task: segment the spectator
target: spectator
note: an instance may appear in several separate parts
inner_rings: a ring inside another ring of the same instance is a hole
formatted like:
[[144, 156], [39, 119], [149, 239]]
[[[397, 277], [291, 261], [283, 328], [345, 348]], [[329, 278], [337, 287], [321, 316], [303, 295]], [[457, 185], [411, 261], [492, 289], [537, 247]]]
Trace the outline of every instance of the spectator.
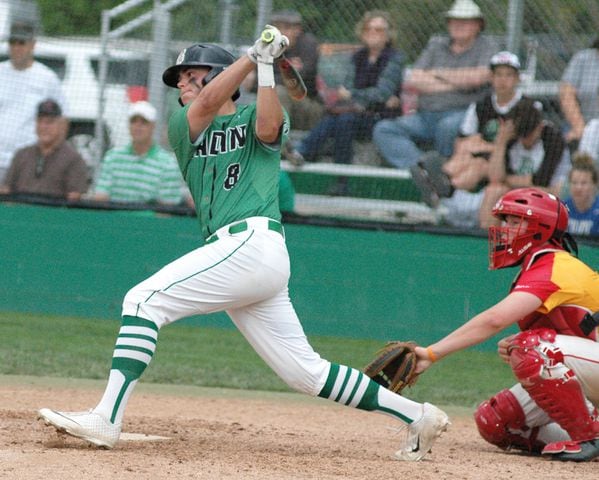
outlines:
[[294, 10], [285, 10], [272, 13], [270, 23], [278, 28], [282, 34], [288, 37], [290, 44], [285, 55], [301, 75], [307, 89], [307, 97], [300, 102], [293, 101], [284, 85], [279, 71], [275, 68], [275, 77], [278, 93], [281, 103], [290, 115], [291, 124], [295, 129], [308, 130], [314, 126], [322, 116], [324, 108], [317, 91], [317, 72], [319, 57], [319, 43], [314, 35], [303, 30], [301, 14]]
[[153, 141], [153, 137], [157, 113], [155, 108], [146, 101], [140, 101], [132, 104], [129, 111], [129, 127], [131, 139], [131, 143], [123, 147], [119, 147], [109, 150], [103, 160], [99, 176], [95, 188], [94, 200], [103, 201], [174, 204], [180, 204], [183, 199], [182, 177], [174, 156]]
[[[424, 202], [434, 209], [440, 204], [444, 206], [447, 212], [445, 219], [452, 226], [467, 228], [478, 226], [478, 215], [483, 189], [488, 180], [488, 161], [493, 149], [500, 119], [505, 119], [514, 106], [526, 97], [518, 90], [520, 65], [518, 57], [511, 52], [503, 51], [493, 55], [490, 62], [492, 91], [480, 101], [470, 105], [461, 126], [452, 157], [448, 160], [436, 153], [429, 154], [410, 169], [414, 181], [419, 188]], [[537, 107], [541, 109], [542, 105], [538, 102]]]
[[9, 60], [0, 63], [0, 132], [0, 184], [4, 179], [14, 154], [18, 149], [34, 144], [37, 140], [35, 129], [36, 121], [36, 110], [39, 103], [48, 98], [54, 99], [64, 111], [65, 104], [60, 82], [56, 74], [46, 66], [34, 60], [33, 54], [35, 45], [34, 28], [30, 23], [16, 22], [11, 25], [8, 41], [9, 45]]
[[408, 168], [416, 163], [422, 154], [417, 144], [432, 142], [435, 150], [445, 157], [449, 157], [452, 153], [454, 141], [468, 105], [481, 99], [486, 94], [490, 76], [489, 63], [491, 57], [496, 51], [492, 41], [481, 34], [485, 24], [480, 8], [471, 0], [457, 0], [446, 14], [449, 37], [431, 39], [423, 53], [419, 57], [405, 83], [408, 88], [417, 90], [419, 95], [417, 111], [413, 114], [394, 119], [382, 120], [375, 125], [373, 132], [373, 139], [376, 146], [388, 163], [398, 168]]
[[571, 169], [568, 177], [569, 183], [569, 196], [565, 202], [569, 210], [569, 218], [568, 229], [571, 234], [578, 235], [586, 235], [599, 236], [599, 198], [597, 195], [597, 191], [599, 180], [598, 172], [590, 155], [582, 153], [578, 153], [574, 155]]
[[[335, 99], [327, 107], [327, 113], [298, 146], [298, 151], [307, 161], [314, 161], [328, 138], [333, 137], [334, 141], [333, 156], [335, 163], [346, 164], [353, 162], [353, 140], [370, 138], [373, 125], [377, 120], [398, 115], [400, 111], [399, 89], [401, 85], [403, 56], [393, 47], [397, 34], [388, 12], [373, 10], [365, 13], [356, 27], [356, 33], [364, 46], [352, 56], [350, 68], [342, 85], [335, 89]], [[347, 177], [341, 177], [330, 193], [342, 195], [347, 193]]]
[[65, 140], [68, 129], [68, 121], [63, 115], [60, 105], [51, 98], [40, 103], [37, 109], [36, 128], [37, 142], [33, 145], [18, 150], [14, 156], [2, 187], [2, 193], [37, 195], [60, 198], [75, 201], [80, 199], [82, 194], [87, 191], [89, 183], [88, 169], [86, 163], [77, 151]]
[[[281, 10], [272, 13], [269, 23], [278, 28], [282, 34], [289, 38], [289, 46], [285, 55], [301, 75], [307, 89], [307, 96], [299, 102], [292, 99], [283, 83], [280, 72], [275, 68], [276, 89], [281, 103], [289, 115], [292, 128], [298, 130], [311, 130], [321, 118], [324, 112], [324, 106], [320, 98], [317, 85], [319, 54], [319, 43], [316, 37], [311, 33], [304, 31], [302, 16], [295, 10]], [[304, 162], [288, 140], [282, 148], [282, 158], [291, 162], [296, 165], [300, 165]], [[256, 91], [256, 74], [252, 71], [242, 85], [242, 91]]]
[[597, 38], [590, 48], [579, 51], [572, 57], [565, 70], [561, 79], [559, 90], [559, 97], [561, 109], [569, 125], [569, 130], [566, 134], [566, 142], [576, 144], [581, 140], [585, 127], [590, 120], [599, 117], [599, 60], [599, 38]]
[[505, 121], [501, 121], [495, 141], [495, 145], [489, 160], [488, 175], [490, 184], [485, 187], [479, 214], [480, 227], [487, 228], [495, 223], [491, 211], [498, 199], [510, 189], [525, 187], [536, 187], [558, 196], [566, 182], [571, 163], [569, 150], [560, 130], [545, 119], [533, 100], [528, 99], [521, 101], [513, 108]]

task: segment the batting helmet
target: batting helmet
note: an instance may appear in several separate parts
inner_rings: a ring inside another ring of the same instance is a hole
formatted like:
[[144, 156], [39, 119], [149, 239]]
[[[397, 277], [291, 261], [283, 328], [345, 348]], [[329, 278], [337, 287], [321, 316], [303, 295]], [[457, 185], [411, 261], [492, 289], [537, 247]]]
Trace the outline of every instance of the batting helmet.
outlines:
[[[521, 188], [510, 191], [501, 197], [493, 208], [492, 213], [496, 218], [503, 220], [509, 215], [521, 218], [518, 227], [509, 226], [489, 227], [489, 251], [490, 269], [495, 269], [518, 265], [524, 257], [528, 253], [535, 247], [540, 246], [549, 241], [569, 251], [568, 246], [563, 242], [566, 236], [573, 242], [566, 233], [568, 224], [568, 210], [565, 204], [556, 196], [535, 188]], [[522, 224], [526, 220], [526, 227]]]
[[[229, 52], [220, 46], [213, 44], [195, 44], [181, 51], [178, 56], [175, 65], [168, 67], [164, 72], [162, 78], [164, 83], [168, 86], [176, 88], [179, 78], [180, 71], [185, 68], [202, 67], [210, 67], [211, 71], [203, 80], [203, 85], [205, 85], [223, 71], [227, 67], [235, 62], [236, 58]], [[232, 96], [233, 101], [240, 97], [240, 93], [238, 89]]]

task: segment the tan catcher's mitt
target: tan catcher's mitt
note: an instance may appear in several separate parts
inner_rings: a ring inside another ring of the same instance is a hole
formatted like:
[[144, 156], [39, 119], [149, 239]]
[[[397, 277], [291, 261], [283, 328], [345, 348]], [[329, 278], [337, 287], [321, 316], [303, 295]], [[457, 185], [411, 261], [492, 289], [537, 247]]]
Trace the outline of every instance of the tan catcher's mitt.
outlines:
[[406, 386], [410, 386], [414, 384], [419, 377], [415, 372], [417, 360], [414, 348], [418, 345], [414, 342], [392, 341], [386, 344], [382, 349], [378, 351], [375, 358], [363, 369], [364, 373], [377, 383], [396, 393], [400, 393]]

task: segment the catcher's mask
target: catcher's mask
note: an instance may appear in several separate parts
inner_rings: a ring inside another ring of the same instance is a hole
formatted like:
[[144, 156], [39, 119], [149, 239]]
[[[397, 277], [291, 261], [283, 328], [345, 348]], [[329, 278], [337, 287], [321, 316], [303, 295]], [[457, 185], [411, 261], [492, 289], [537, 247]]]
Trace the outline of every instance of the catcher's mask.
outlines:
[[[181, 51], [178, 56], [175, 65], [168, 67], [164, 72], [162, 78], [164, 83], [168, 86], [176, 88], [179, 78], [180, 71], [185, 68], [202, 67], [210, 67], [210, 72], [202, 79], [202, 84], [206, 85], [226, 68], [233, 63], [237, 59], [231, 53], [219, 46], [214, 44], [195, 44]], [[233, 101], [237, 100], [241, 94], [238, 89], [232, 96]]]
[[[577, 253], [577, 245], [567, 232], [568, 220], [568, 210], [565, 204], [555, 196], [535, 188], [520, 188], [509, 192], [499, 199], [492, 211], [493, 216], [502, 221], [502, 227], [493, 226], [489, 228], [489, 269], [496, 269], [513, 266], [520, 264], [525, 256], [534, 248], [549, 242], [570, 252]], [[507, 216], [519, 217], [519, 221], [507, 226], [505, 221]]]

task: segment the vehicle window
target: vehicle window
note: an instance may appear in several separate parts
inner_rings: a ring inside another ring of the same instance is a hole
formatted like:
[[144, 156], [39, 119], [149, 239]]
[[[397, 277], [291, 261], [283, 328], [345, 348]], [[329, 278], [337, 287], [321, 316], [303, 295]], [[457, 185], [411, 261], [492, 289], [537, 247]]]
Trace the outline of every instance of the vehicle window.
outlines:
[[[149, 69], [149, 61], [145, 60], [113, 60], [108, 61], [107, 83], [112, 84], [141, 85], [145, 85], [148, 83]], [[99, 60], [94, 58], [91, 62], [96, 78], [99, 78]]]
[[36, 55], [35, 59], [41, 63], [45, 65], [55, 72], [61, 81], [64, 79], [66, 71], [66, 60], [63, 58], [49, 57], [45, 57]]
[[[45, 65], [55, 72], [61, 81], [64, 79], [66, 70], [66, 60], [64, 59], [53, 57], [45, 57], [36, 55], [34, 59]], [[0, 54], [0, 61], [4, 61], [9, 59], [9, 56], [5, 54]]]

